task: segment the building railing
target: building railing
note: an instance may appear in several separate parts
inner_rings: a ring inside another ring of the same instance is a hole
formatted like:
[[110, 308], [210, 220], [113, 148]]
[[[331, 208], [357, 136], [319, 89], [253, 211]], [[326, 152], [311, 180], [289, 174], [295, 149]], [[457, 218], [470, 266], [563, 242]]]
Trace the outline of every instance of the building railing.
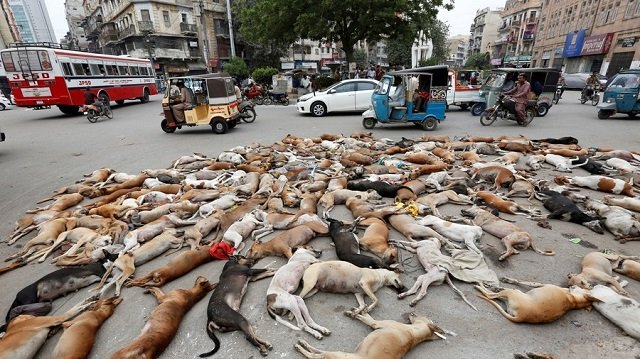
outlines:
[[130, 36], [134, 35], [136, 32], [135, 26], [133, 25], [128, 25], [130, 26], [119, 31], [118, 35], [118, 39], [123, 39]]
[[190, 24], [181, 22], [180, 25], [180, 31], [183, 33], [195, 33], [197, 32], [197, 28], [195, 24]]
[[138, 27], [140, 32], [154, 32], [154, 26], [152, 21], [138, 21]]

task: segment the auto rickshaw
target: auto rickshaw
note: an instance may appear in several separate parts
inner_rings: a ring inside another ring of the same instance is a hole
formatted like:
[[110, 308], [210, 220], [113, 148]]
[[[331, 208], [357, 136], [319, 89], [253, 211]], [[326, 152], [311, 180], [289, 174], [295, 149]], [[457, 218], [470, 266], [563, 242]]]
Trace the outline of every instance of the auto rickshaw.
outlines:
[[516, 84], [518, 73], [525, 73], [527, 80], [531, 85], [531, 99], [537, 99], [537, 117], [543, 117], [546, 115], [553, 104], [553, 99], [557, 87], [557, 83], [560, 76], [560, 71], [553, 68], [499, 68], [491, 71], [491, 73], [484, 82], [479, 93], [480, 98], [489, 106], [493, 106], [502, 93], [511, 89]]
[[374, 128], [377, 123], [411, 123], [425, 130], [435, 130], [439, 122], [444, 120], [447, 103], [447, 95], [449, 76], [448, 65], [439, 65], [396, 71], [385, 74], [381, 80], [381, 84], [372, 95], [372, 107], [363, 113], [363, 126], [368, 129]]
[[[234, 128], [240, 120], [240, 115], [234, 89], [234, 83], [232, 78], [221, 74], [207, 74], [172, 78], [167, 80], [167, 88], [162, 103], [164, 118], [161, 123], [161, 129], [167, 133], [172, 133], [183, 126], [210, 125], [215, 134], [225, 134], [229, 128]], [[192, 104], [184, 109], [184, 122], [176, 122], [175, 111], [181, 111], [172, 107], [180, 102], [181, 95], [177, 85], [179, 81], [183, 82], [185, 87], [191, 94]], [[168, 125], [172, 122], [176, 123], [175, 128]]]
[[630, 70], [623, 70], [614, 76], [609, 80], [604, 92], [602, 101], [598, 106], [598, 119], [606, 119], [617, 113], [624, 113], [631, 117], [635, 117], [640, 111], [640, 99], [638, 98], [640, 90], [640, 70], [636, 69]]

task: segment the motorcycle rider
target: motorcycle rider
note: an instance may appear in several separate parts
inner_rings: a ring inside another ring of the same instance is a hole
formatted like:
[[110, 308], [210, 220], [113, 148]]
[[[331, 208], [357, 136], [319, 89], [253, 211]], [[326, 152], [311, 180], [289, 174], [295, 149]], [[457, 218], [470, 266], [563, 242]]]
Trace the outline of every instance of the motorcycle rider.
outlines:
[[531, 90], [531, 86], [529, 82], [528, 82], [524, 73], [519, 73], [517, 77], [517, 81], [514, 87], [510, 90], [504, 92], [503, 95], [510, 95], [510, 99], [515, 102], [515, 107], [517, 122], [522, 125], [525, 121], [525, 110], [528, 100], [528, 95]]
[[583, 90], [582, 95], [589, 98], [593, 95], [594, 91], [592, 90], [600, 88], [600, 84], [599, 80], [597, 76], [598, 72], [597, 71], [593, 71], [589, 78], [586, 81], [586, 85], [584, 89]]
[[96, 94], [92, 93], [90, 87], [86, 87], [85, 89], [84, 98], [84, 105], [89, 106], [93, 106], [100, 115], [103, 111], [103, 104]]
[[561, 74], [557, 83], [557, 86], [560, 86], [560, 96], [561, 98], [565, 90], [566, 84], [566, 80], [564, 76], [564, 75]]

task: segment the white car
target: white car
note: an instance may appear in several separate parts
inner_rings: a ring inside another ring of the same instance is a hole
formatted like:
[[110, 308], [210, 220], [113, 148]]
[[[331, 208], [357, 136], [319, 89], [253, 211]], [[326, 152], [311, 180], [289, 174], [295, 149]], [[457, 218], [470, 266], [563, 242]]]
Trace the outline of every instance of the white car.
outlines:
[[7, 98], [3, 96], [0, 96], [0, 111], [2, 111], [9, 107], [13, 106]]
[[343, 111], [352, 111], [361, 113], [370, 107], [371, 103], [371, 97], [373, 93], [379, 85], [379, 81], [371, 79], [352, 79], [340, 81], [324, 90], [306, 94], [298, 98], [297, 107], [299, 113], [309, 113], [317, 117], [323, 116], [330, 112]]

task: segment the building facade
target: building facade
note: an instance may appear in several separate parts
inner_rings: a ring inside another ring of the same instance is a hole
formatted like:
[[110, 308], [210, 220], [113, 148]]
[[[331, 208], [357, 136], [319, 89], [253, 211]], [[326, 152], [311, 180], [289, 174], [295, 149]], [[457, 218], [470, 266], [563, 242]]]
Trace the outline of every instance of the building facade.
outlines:
[[57, 42], [50, 18], [44, 0], [8, 0], [8, 3], [14, 16], [19, 33], [23, 42], [49, 42], [53, 43]]
[[492, 10], [488, 7], [476, 11], [476, 15], [470, 29], [471, 34], [469, 40], [468, 55], [482, 53], [491, 53], [496, 40], [498, 37], [498, 29], [502, 23], [501, 14], [502, 9], [498, 9]]
[[495, 41], [491, 58], [492, 65], [497, 66], [520, 67], [530, 67], [532, 58], [538, 23], [542, 9], [542, 0], [507, 0], [502, 13], [502, 22], [498, 30], [498, 37]]
[[8, 2], [8, 0], [0, 0], [0, 49], [4, 49], [13, 43], [20, 42], [21, 38], [18, 27]]
[[82, 26], [84, 19], [89, 15], [83, 4], [86, 0], [65, 0], [65, 13], [69, 31], [65, 37], [65, 41], [68, 47], [75, 50], [81, 50], [85, 51], [88, 50], [88, 43], [84, 29]]
[[450, 66], [461, 67], [465, 64], [467, 57], [469, 41], [469, 35], [457, 35], [451, 37], [447, 40], [449, 48], [449, 56], [445, 63]]
[[417, 37], [412, 46], [411, 52], [412, 56], [411, 64], [412, 68], [419, 67], [421, 62], [425, 61], [432, 57], [433, 53], [433, 44], [431, 39], [426, 38], [424, 32], [420, 31]]
[[538, 38], [534, 48], [533, 63], [539, 66], [551, 66], [563, 70], [568, 73], [596, 71], [609, 77], [624, 68], [640, 68], [640, 51], [638, 43], [640, 39], [640, 0], [588, 0], [552, 1], [544, 0], [542, 14], [539, 24]]

